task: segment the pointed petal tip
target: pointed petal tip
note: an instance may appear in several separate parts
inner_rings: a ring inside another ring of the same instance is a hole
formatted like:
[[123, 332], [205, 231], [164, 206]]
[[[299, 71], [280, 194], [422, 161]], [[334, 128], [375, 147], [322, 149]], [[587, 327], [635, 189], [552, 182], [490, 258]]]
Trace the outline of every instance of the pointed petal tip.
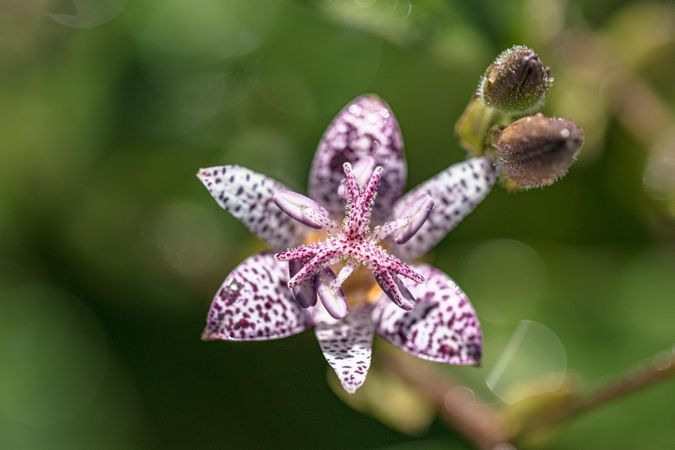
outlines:
[[307, 230], [303, 227], [298, 226], [292, 218], [280, 213], [279, 209], [272, 201], [272, 197], [275, 192], [285, 188], [281, 183], [264, 175], [236, 165], [225, 165], [203, 168], [197, 172], [197, 176], [220, 207], [242, 222], [248, 229], [270, 244], [274, 249], [288, 248], [301, 243]]
[[216, 166], [201, 168], [198, 169], [195, 176], [203, 182], [211, 177], [215, 177], [221, 174], [225, 174], [228, 170], [232, 168], [236, 168], [238, 166], [227, 165], [222, 166]]
[[357, 104], [377, 104], [378, 106], [385, 107], [388, 109], [390, 109], [388, 104], [377, 94], [373, 93], [365, 93], [355, 97], [351, 102], [350, 100], [349, 105]]
[[346, 392], [350, 395], [354, 395], [358, 389], [362, 386], [365, 381], [365, 378], [357, 384], [353, 384], [340, 379], [341, 385], [345, 391]]
[[363, 385], [370, 367], [373, 339], [374, 324], [372, 318], [372, 307], [368, 306], [356, 309], [343, 319], [337, 321], [329, 317], [325, 310], [321, 313], [324, 317], [316, 321], [315, 332], [322, 351], [327, 361], [340, 381], [343, 388], [348, 394], [353, 394]]
[[392, 119], [396, 121], [391, 107], [384, 99], [376, 94], [370, 93], [361, 95], [353, 99], [343, 110], [343, 112], [347, 112], [358, 116], [362, 114], [375, 113], [385, 122], [387, 122]]
[[202, 341], [207, 342], [217, 340], [217, 338], [208, 330], [208, 326], [206, 329], [204, 329], [202, 333], [200, 338]]
[[359, 99], [365, 99], [380, 100], [381, 102], [381, 97], [377, 94], [376, 93], [368, 92], [369, 93], [365, 93], [361, 94], [354, 99], [353, 101], [355, 101]]
[[207, 187], [207, 183], [208, 177], [209, 179], [211, 175], [211, 171], [209, 169], [201, 168], [196, 172], [195, 176]]

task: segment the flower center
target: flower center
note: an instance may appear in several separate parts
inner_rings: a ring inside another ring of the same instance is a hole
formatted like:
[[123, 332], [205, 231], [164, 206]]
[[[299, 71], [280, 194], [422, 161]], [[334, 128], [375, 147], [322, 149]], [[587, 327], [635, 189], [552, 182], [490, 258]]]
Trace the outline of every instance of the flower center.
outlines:
[[[327, 211], [310, 199], [297, 194], [282, 192], [275, 195], [275, 203], [288, 214], [309, 226], [325, 230], [326, 238], [274, 254], [277, 260], [289, 262], [291, 277], [288, 283], [301, 306], [310, 306], [316, 302], [316, 291], [329, 312], [335, 316], [344, 316], [347, 311], [347, 304], [341, 286], [360, 266], [368, 269], [385, 294], [399, 306], [405, 309], [412, 309], [415, 299], [401, 281], [400, 276], [421, 284], [425, 278], [387, 251], [379, 242], [396, 233], [395, 241], [403, 242], [410, 238], [421, 226], [431, 211], [433, 203], [427, 194], [413, 214], [370, 228], [371, 214], [383, 172], [382, 166], [375, 167], [371, 158], [359, 162], [354, 169], [350, 163], [343, 164], [345, 177], [338, 192], [345, 204], [345, 213], [340, 225], [330, 218]], [[371, 284], [361, 281], [356, 284], [362, 287]], [[366, 287], [361, 295], [367, 296], [370, 289]], [[338, 265], [337, 276], [330, 267]], [[358, 279], [363, 280], [360, 273]]]
[[[359, 265], [343, 283], [341, 287], [346, 298], [349, 308], [356, 307], [364, 303], [369, 304], [375, 303], [380, 296], [382, 291], [374, 281], [372, 274], [367, 268]], [[303, 245], [313, 244], [324, 240], [327, 236], [326, 231], [316, 231], [309, 234], [306, 238]], [[339, 272], [342, 264], [337, 264], [330, 267], [335, 272]], [[380, 243], [385, 249], [386, 247]]]

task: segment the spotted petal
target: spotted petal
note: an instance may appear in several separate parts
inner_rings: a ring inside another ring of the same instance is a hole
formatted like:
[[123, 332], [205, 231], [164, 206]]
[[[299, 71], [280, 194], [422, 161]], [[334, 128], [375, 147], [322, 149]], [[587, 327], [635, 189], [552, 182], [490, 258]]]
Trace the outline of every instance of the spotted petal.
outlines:
[[242, 222], [252, 232], [267, 242], [276, 249], [284, 249], [296, 245], [302, 241], [308, 229], [294, 220], [280, 209], [273, 201], [273, 196], [278, 191], [289, 191], [282, 184], [261, 174], [239, 166], [228, 165], [202, 169], [196, 174], [220, 206]]
[[418, 186], [408, 193], [397, 202], [393, 211], [392, 217], [402, 217], [408, 214], [416, 208], [420, 194], [426, 193], [433, 199], [434, 209], [413, 237], [403, 244], [391, 243], [390, 249], [403, 259], [414, 259], [426, 253], [442, 239], [485, 198], [493, 186], [496, 178], [494, 167], [487, 158], [474, 158], [451, 166], [442, 172]]
[[480, 363], [482, 348], [482, 337], [478, 320], [469, 300], [451, 278], [441, 271], [427, 265], [416, 266], [417, 271], [424, 275], [426, 281], [418, 285], [408, 281], [404, 282], [418, 302], [411, 311], [405, 311], [383, 297], [379, 300], [373, 312], [377, 333], [405, 351], [419, 357], [434, 361], [460, 365], [476, 365]]
[[315, 330], [318, 341], [326, 359], [337, 375], [344, 389], [350, 394], [355, 392], [364, 382], [371, 362], [372, 343], [374, 330], [374, 325], [371, 318], [372, 307], [365, 307], [352, 311], [344, 319], [338, 320], [333, 318], [321, 307], [317, 307], [315, 319], [317, 323]]
[[378, 198], [373, 210], [374, 220], [381, 220], [385, 218], [396, 200], [400, 197], [406, 181], [407, 169], [404, 156], [403, 142], [399, 126], [389, 106], [375, 95], [365, 95], [355, 99], [342, 110], [328, 127], [319, 144], [313, 163], [310, 175], [309, 192], [311, 197], [320, 203], [334, 214], [342, 214], [344, 206], [337, 192], [341, 181], [344, 177], [342, 167], [344, 162], [356, 163], [367, 156], [372, 157], [376, 165], [381, 165], [386, 169], [378, 191]]
[[248, 258], [230, 273], [214, 297], [208, 314], [206, 327], [201, 338], [205, 340], [267, 340], [281, 338], [302, 332], [313, 324], [310, 313], [300, 308], [293, 299], [292, 293], [286, 284], [288, 280], [288, 264], [279, 262], [270, 254], [258, 254]]

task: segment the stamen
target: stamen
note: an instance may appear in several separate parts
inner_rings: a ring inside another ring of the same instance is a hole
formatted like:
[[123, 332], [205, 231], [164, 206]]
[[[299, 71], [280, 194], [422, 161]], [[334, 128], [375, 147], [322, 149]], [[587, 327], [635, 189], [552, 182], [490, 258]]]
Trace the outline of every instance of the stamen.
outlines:
[[296, 220], [312, 228], [320, 229], [328, 226], [333, 222], [330, 218], [327, 210], [313, 200], [300, 194], [291, 191], [279, 190], [274, 194], [273, 199], [274, 203], [284, 212]]
[[[317, 285], [318, 281], [315, 276], [296, 286], [291, 289], [295, 299], [299, 306], [303, 308], [307, 308], [315, 305], [317, 301]], [[292, 277], [302, 268], [303, 262], [299, 260], [289, 261], [289, 276]]]
[[322, 303], [330, 315], [337, 319], [343, 319], [348, 313], [348, 307], [345, 295], [341, 289], [334, 290], [330, 287], [336, 278], [332, 270], [327, 268], [321, 271], [318, 277], [318, 296], [321, 300]]
[[400, 232], [396, 235], [394, 240], [398, 244], [402, 244], [408, 241], [413, 237], [426, 221], [432, 212], [434, 207], [434, 202], [430, 195], [423, 193], [415, 199], [410, 208], [408, 213], [405, 217], [409, 218], [408, 223], [400, 229]]
[[371, 239], [379, 242], [402, 228], [407, 226], [412, 220], [412, 216], [406, 216], [401, 218], [391, 221], [379, 226], [375, 227], [371, 235]]

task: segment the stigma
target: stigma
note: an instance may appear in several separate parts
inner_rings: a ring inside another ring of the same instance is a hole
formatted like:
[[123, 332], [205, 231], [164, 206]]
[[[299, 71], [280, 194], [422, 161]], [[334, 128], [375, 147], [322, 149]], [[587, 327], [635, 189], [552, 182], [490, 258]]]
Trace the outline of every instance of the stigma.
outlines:
[[[385, 239], [391, 238], [397, 243], [403, 243], [410, 239], [426, 220], [433, 210], [433, 201], [429, 195], [421, 194], [410, 214], [371, 228], [371, 216], [384, 170], [382, 166], [375, 166], [373, 158], [367, 157], [357, 162], [353, 168], [350, 162], [343, 163], [344, 179], [336, 193], [341, 197], [345, 205], [344, 215], [341, 221], [335, 221], [324, 208], [314, 201], [295, 192], [281, 191], [274, 194], [274, 202], [285, 213], [309, 227], [326, 231], [324, 239], [276, 253], [275, 259], [289, 262], [289, 276], [288, 287], [292, 290], [298, 304], [305, 308], [315, 305], [318, 297], [332, 317], [340, 319], [348, 314], [348, 304], [341, 286], [359, 267], [367, 268], [384, 293], [397, 305], [406, 310], [412, 309], [416, 301], [401, 279], [406, 279], [416, 283], [423, 283], [425, 278], [407, 264], [388, 252], [382, 244]], [[333, 271], [332, 267], [338, 267], [337, 274]]]

